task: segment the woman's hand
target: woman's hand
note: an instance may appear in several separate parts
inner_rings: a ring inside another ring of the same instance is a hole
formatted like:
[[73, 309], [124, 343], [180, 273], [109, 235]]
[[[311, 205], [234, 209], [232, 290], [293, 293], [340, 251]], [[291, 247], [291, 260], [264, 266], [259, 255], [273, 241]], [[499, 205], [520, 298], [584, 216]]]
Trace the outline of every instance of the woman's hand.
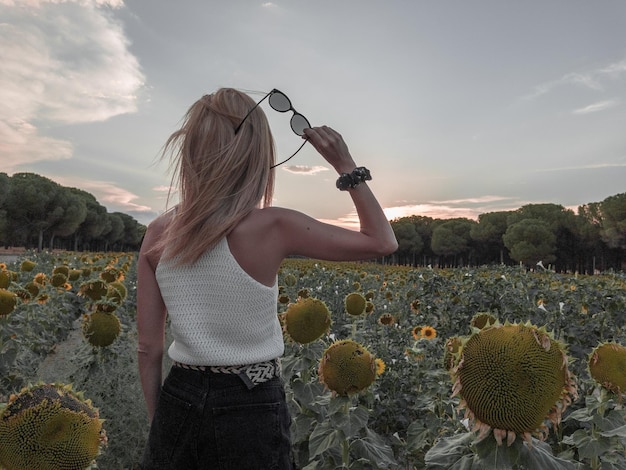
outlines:
[[327, 162], [333, 166], [338, 173], [350, 173], [356, 166], [347, 146], [341, 135], [333, 129], [327, 126], [318, 127], [308, 128], [304, 130], [304, 136], [322, 156]]

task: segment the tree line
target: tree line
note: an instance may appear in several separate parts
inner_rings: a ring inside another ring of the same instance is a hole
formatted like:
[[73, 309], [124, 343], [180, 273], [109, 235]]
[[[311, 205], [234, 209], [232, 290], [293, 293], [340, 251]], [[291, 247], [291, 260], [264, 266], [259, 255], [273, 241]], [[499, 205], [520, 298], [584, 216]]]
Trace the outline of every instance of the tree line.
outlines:
[[444, 220], [421, 216], [411, 216], [394, 219], [391, 223], [399, 243], [399, 248], [393, 256], [393, 262], [408, 265], [427, 265], [450, 266], [522, 263], [530, 267], [542, 266], [561, 272], [593, 273], [598, 270], [623, 270], [626, 266], [626, 192], [605, 198], [602, 202], [589, 203], [578, 207], [577, 213], [558, 204], [528, 204], [516, 210], [485, 213], [480, 215], [477, 221], [465, 218], [448, 219]]
[[5, 247], [16, 246], [39, 250], [48, 249], [61, 249], [75, 251], [130, 251], [137, 250], [141, 243], [146, 227], [127, 214], [116, 212], [109, 213], [105, 207], [99, 203], [93, 195], [83, 190], [63, 186], [45, 177], [32, 173], [19, 173], [9, 176], [5, 173], [0, 173], [0, 242]]
[[[438, 219], [415, 215], [394, 219], [391, 224], [399, 244], [398, 250], [387, 261], [397, 264], [416, 266], [420, 265], [451, 266], [522, 263], [528, 266], [542, 265], [563, 272], [593, 273], [597, 270], [623, 270], [626, 266], [626, 192], [598, 202], [589, 203], [578, 207], [577, 213], [558, 204], [530, 204], [513, 211], [492, 212], [479, 215], [477, 221], [468, 218]], [[134, 251], [139, 249], [146, 227], [127, 214], [119, 212], [109, 213], [92, 194], [80, 189], [63, 186], [45, 177], [30, 173], [17, 173], [12, 176], [0, 172], [0, 242], [5, 246], [22, 246], [32, 249], [62, 249], [74, 251]]]

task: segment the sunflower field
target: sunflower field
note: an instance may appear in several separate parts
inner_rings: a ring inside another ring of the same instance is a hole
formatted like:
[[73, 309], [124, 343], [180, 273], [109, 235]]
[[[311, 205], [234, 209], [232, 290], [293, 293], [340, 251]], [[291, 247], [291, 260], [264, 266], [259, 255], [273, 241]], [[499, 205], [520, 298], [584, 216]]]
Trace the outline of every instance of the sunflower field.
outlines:
[[[588, 276], [556, 273], [542, 267], [532, 272], [522, 267], [500, 266], [447, 269], [414, 268], [370, 263], [330, 263], [299, 259], [285, 261], [279, 274], [278, 314], [285, 334], [285, 353], [282, 359], [283, 378], [292, 416], [293, 451], [299, 469], [626, 469], [626, 411], [622, 403], [626, 389], [626, 277], [622, 272]], [[4, 470], [61, 468], [136, 469], [149, 431], [136, 363], [136, 253], [48, 254], [26, 253], [17, 261], [0, 265], [0, 467]]]

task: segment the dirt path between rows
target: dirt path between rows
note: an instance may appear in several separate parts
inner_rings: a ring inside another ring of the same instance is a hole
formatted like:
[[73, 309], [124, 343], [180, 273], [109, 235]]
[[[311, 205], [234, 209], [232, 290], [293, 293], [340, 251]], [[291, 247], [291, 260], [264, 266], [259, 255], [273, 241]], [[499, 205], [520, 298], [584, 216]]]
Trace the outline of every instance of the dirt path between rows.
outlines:
[[40, 363], [37, 376], [43, 381], [48, 383], [57, 382], [62, 382], [67, 383], [71, 375], [75, 372], [76, 364], [71, 361], [75, 355], [77, 350], [83, 346], [84, 340], [81, 328], [81, 317], [72, 324], [72, 329], [64, 341], [55, 345], [53, 351]]

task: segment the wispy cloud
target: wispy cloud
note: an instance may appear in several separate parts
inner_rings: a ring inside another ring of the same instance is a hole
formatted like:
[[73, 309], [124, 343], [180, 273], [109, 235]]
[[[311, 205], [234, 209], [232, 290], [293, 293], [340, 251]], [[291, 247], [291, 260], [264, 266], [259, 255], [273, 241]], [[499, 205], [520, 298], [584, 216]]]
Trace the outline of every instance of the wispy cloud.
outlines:
[[550, 168], [536, 169], [532, 171], [539, 172], [552, 172], [569, 171], [592, 170], [602, 169], [621, 168], [626, 168], [626, 163], [595, 163], [591, 164], [565, 167]]
[[[388, 220], [412, 216], [423, 216], [435, 219], [466, 218], [477, 221], [479, 215], [490, 212], [511, 210], [515, 210], [526, 203], [509, 197], [490, 195], [477, 197], [439, 201], [429, 201], [421, 203], [405, 203], [383, 208], [383, 210]], [[355, 230], [359, 230], [359, 221], [357, 213], [354, 211], [336, 219], [323, 219], [324, 222]]]
[[[143, 86], [144, 78], [137, 60], [128, 50], [128, 42], [120, 25], [114, 22], [101, 6], [118, 8], [123, 6], [122, 0], [36, 0], [20, 1], [0, 0], [0, 17], [4, 18], [0, 26], [0, 62], [2, 66], [0, 77], [0, 142], [4, 171], [13, 172], [21, 165], [43, 160], [56, 160], [70, 158], [72, 154], [72, 144], [46, 135], [45, 128], [56, 125], [101, 121], [117, 115], [136, 111], [137, 95]], [[58, 3], [65, 3], [62, 9]]]
[[581, 73], [580, 72], [568, 73], [557, 79], [540, 84], [534, 87], [532, 91], [521, 98], [524, 100], [532, 100], [550, 92], [555, 89], [563, 86], [570, 85], [581, 86], [585, 88], [597, 91], [603, 91], [605, 86], [604, 81], [608, 78], [617, 79], [626, 73], [626, 59], [624, 59], [601, 68]]
[[94, 195], [99, 202], [112, 212], [116, 211], [127, 212], [150, 212], [154, 210], [151, 207], [134, 202], [140, 197], [129, 190], [120, 187], [113, 182], [92, 180], [77, 179], [70, 177], [54, 177], [55, 181], [64, 186], [71, 187], [78, 187]]
[[84, 6], [109, 6], [115, 8], [119, 8], [125, 5], [123, 0], [0, 0], [0, 5], [15, 7], [16, 6], [24, 8], [37, 8], [45, 4], [75, 3]]
[[586, 114], [593, 113], [605, 110], [616, 106], [619, 104], [619, 100], [615, 99], [607, 100], [599, 102], [580, 108], [576, 109], [571, 112], [574, 114]]
[[330, 170], [326, 167], [322, 166], [316, 166], [294, 165], [290, 165], [283, 168], [283, 169], [291, 173], [303, 175], [313, 175]]
[[497, 211], [514, 210], [520, 207], [523, 203], [518, 200], [509, 197], [492, 195], [486, 195], [477, 197], [436, 201], [428, 201], [421, 203], [409, 203], [385, 208], [384, 212], [390, 220], [396, 218], [405, 217], [413, 215], [431, 217], [437, 219], [464, 218], [476, 220], [480, 214]]
[[612, 78], [619, 78], [621, 75], [626, 74], [626, 59], [625, 59], [618, 62], [611, 64], [606, 67], [599, 70], [599, 74], [606, 75]]

